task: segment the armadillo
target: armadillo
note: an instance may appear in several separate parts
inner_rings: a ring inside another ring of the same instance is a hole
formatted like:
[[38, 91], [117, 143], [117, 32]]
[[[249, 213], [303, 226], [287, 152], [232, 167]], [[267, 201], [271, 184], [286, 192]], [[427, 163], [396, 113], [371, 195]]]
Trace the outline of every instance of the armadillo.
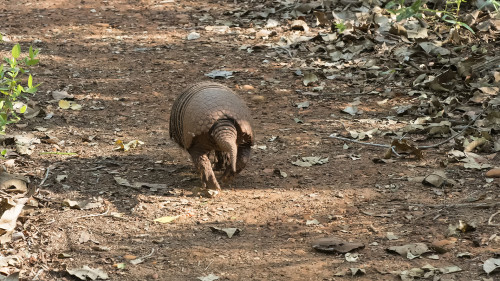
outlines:
[[254, 142], [254, 136], [252, 128], [250, 111], [242, 99], [227, 87], [213, 82], [202, 82], [191, 86], [178, 96], [174, 102], [171, 111], [169, 132], [172, 139], [190, 154], [191, 158], [201, 177], [202, 187], [193, 189], [195, 193], [207, 196], [215, 196], [220, 190], [220, 186], [214, 174], [209, 157], [210, 152], [215, 151], [216, 168], [225, 169], [222, 178], [225, 182], [230, 180], [244, 168], [249, 160], [252, 146]]

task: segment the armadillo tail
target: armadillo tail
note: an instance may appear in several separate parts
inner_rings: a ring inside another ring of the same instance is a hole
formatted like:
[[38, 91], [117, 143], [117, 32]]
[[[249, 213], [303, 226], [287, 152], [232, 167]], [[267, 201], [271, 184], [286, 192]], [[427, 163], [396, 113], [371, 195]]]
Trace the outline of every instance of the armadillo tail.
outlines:
[[213, 126], [211, 130], [211, 134], [216, 143], [217, 147], [222, 151], [229, 153], [229, 158], [232, 172], [236, 172], [237, 152], [237, 130], [234, 124], [234, 121], [225, 119], [217, 121]]

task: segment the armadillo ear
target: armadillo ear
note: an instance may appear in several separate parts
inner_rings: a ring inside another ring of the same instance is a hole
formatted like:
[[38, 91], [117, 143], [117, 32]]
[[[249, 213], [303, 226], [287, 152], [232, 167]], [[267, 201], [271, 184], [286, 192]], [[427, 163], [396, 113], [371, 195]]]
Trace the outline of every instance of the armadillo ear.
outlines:
[[237, 131], [233, 124], [228, 122], [222, 122], [220, 123], [216, 123], [212, 129], [212, 136], [217, 146], [220, 150], [229, 153], [229, 159], [232, 171], [236, 173], [237, 150], [238, 152], [236, 141], [237, 143]]

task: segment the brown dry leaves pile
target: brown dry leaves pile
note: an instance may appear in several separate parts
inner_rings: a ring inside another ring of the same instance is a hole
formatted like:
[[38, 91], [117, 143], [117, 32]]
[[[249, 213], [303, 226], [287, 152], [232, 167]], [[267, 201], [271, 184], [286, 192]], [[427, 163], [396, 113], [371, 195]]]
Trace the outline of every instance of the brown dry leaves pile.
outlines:
[[[342, 113], [348, 113], [354, 118], [363, 118], [363, 112], [358, 109], [364, 95], [378, 95], [382, 100], [376, 103], [383, 108], [390, 104], [390, 115], [381, 120], [372, 121], [381, 124], [394, 124], [400, 129], [383, 131], [376, 129], [365, 132], [349, 130], [345, 135], [358, 140], [366, 140], [376, 135], [389, 136], [401, 142], [403, 138], [415, 141], [428, 141], [433, 145], [443, 139], [453, 147], [449, 152], [450, 161], [461, 161], [468, 169], [483, 169], [492, 168], [491, 160], [500, 149], [498, 134], [500, 127], [499, 94], [500, 84], [500, 56], [491, 43], [500, 35], [500, 14], [494, 7], [478, 3], [466, 5], [462, 3], [456, 25], [439, 19], [442, 14], [433, 12], [423, 12], [420, 19], [416, 16], [397, 21], [397, 15], [384, 8], [390, 1], [308, 1], [302, 4], [291, 1], [276, 1], [268, 2], [257, 9], [246, 10], [244, 3], [231, 12], [231, 21], [221, 20], [212, 22], [207, 12], [199, 21], [224, 25], [228, 33], [233, 28], [239, 31], [240, 37], [254, 39], [255, 44], [241, 46], [239, 50], [249, 52], [266, 52], [268, 59], [262, 64], [287, 65], [297, 76], [303, 76], [304, 97], [340, 95], [356, 96], [350, 104]], [[419, 159], [423, 157], [421, 148], [438, 148], [430, 146], [405, 143], [410, 148], [402, 151]], [[451, 8], [442, 6], [442, 1], [428, 1], [421, 8], [443, 12]], [[386, 152], [386, 158], [396, 155], [399, 147], [392, 144], [393, 149]], [[397, 104], [392, 100], [403, 95], [406, 104]], [[206, 30], [221, 30], [222, 27], [207, 26]], [[476, 152], [486, 153], [488, 156], [479, 156]], [[408, 85], [401, 81], [412, 81]], [[296, 122], [303, 123], [300, 119], [296, 118]]]

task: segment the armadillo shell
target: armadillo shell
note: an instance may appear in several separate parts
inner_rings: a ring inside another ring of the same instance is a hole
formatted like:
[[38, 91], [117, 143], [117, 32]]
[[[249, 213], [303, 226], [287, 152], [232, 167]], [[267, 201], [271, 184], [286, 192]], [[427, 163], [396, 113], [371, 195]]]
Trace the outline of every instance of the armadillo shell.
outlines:
[[251, 145], [253, 142], [253, 133], [250, 120], [251, 120], [249, 109], [241, 98], [236, 95], [228, 88], [220, 84], [212, 82], [201, 82], [189, 87], [176, 99], [172, 107], [170, 118], [170, 137], [183, 148], [188, 149], [191, 147], [194, 137], [209, 133], [210, 129], [217, 120], [222, 119], [229, 119], [234, 120], [239, 130], [239, 134], [243, 134], [243, 139], [249, 140]]

